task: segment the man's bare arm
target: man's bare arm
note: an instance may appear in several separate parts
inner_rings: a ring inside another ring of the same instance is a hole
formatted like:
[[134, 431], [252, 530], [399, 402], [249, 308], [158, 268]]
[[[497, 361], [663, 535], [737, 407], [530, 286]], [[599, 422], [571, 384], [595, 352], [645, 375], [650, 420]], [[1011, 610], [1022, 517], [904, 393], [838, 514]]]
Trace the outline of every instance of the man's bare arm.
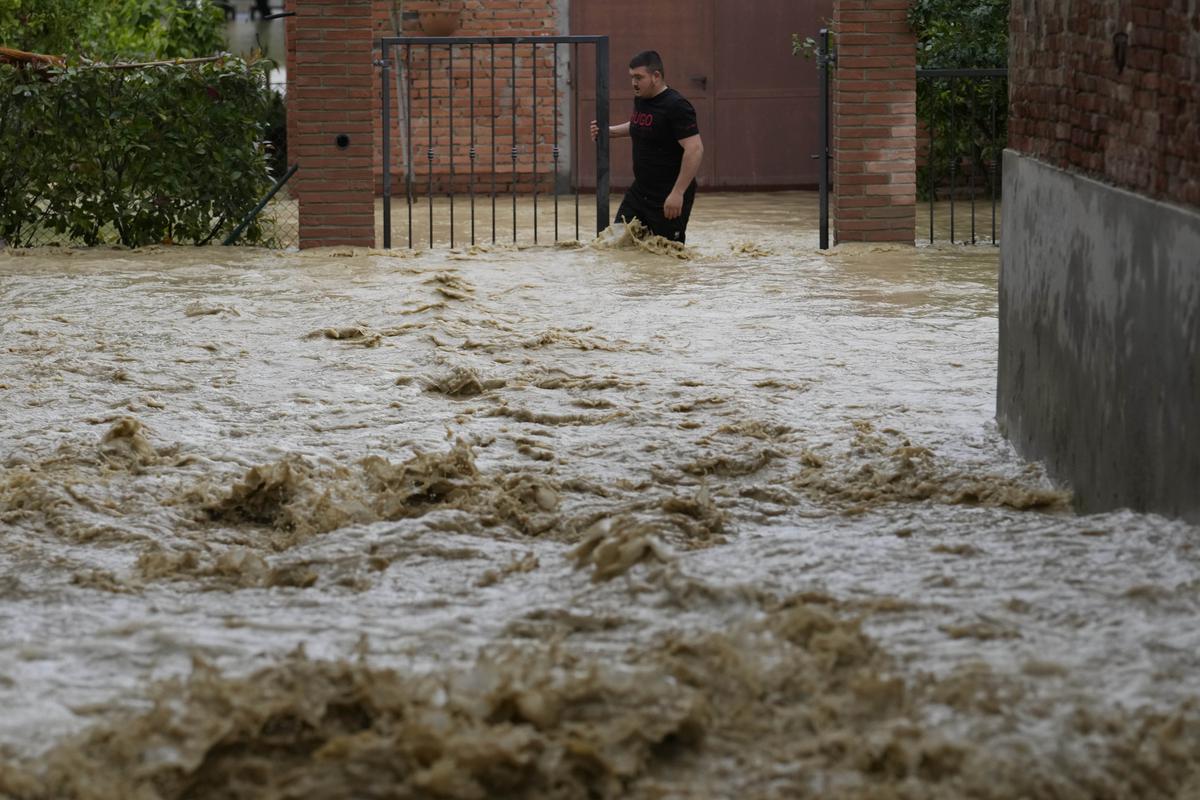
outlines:
[[[626, 122], [621, 124], [609, 127], [609, 134], [610, 138], [617, 138], [628, 137], [630, 134], [630, 123]], [[590, 124], [591, 135], [594, 142], [598, 138], [599, 130], [596, 120], [592, 120]]]
[[682, 213], [684, 194], [697, 174], [702, 162], [704, 149], [701, 136], [698, 134], [678, 141], [684, 150], [680, 171], [673, 188], [664, 205], [664, 216], [668, 219], [678, 218]]

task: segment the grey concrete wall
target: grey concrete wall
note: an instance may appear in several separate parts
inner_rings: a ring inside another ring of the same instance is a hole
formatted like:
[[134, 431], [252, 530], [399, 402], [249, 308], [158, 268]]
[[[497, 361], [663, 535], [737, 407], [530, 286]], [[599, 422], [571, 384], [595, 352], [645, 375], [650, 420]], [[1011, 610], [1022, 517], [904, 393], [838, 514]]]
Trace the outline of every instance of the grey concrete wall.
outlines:
[[1073, 488], [1082, 511], [1129, 507], [1200, 521], [1200, 211], [1170, 205], [1066, 172], [1010, 150], [1004, 154], [1004, 206], [999, 304], [1000, 340], [997, 417], [1003, 431], [1025, 457], [1044, 461], [1051, 475]]

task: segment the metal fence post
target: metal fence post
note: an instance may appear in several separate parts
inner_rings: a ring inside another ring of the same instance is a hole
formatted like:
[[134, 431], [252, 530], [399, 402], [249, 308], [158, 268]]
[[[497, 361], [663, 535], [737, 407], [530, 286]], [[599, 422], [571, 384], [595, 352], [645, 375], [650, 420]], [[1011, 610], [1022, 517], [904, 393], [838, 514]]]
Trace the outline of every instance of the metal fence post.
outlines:
[[610, 61], [609, 38], [605, 36], [599, 39], [596, 46], [596, 102], [597, 124], [601, 134], [597, 138], [596, 199], [597, 221], [597, 236], [609, 226], [610, 160], [610, 143], [607, 133], [609, 125], [609, 94], [610, 90], [609, 71]]
[[383, 249], [391, 249], [391, 146], [390, 65], [391, 46], [382, 44], [381, 81], [383, 89], [382, 105], [383, 127], [382, 155], [383, 167], [382, 183], [383, 205]]
[[830, 146], [830, 125], [831, 119], [829, 83], [830, 77], [829, 65], [834, 60], [830, 50], [830, 36], [828, 28], [822, 28], [819, 33], [820, 39], [817, 56], [819, 75], [821, 141], [819, 185], [820, 189], [819, 248], [826, 251], [829, 247]]

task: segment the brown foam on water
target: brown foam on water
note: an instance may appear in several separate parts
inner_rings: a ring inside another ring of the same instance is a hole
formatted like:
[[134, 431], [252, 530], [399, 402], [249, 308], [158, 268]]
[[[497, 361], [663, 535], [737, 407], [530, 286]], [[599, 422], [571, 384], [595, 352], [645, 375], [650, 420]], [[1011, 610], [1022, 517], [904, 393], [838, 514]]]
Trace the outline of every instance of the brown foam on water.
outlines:
[[[895, 675], [887, 656], [831, 603], [796, 598], [763, 604], [761, 615], [717, 633], [670, 633], [655, 642], [602, 657], [571, 649], [563, 641], [486, 648], [473, 665], [421, 674], [373, 667], [364, 661], [312, 662], [300, 654], [248, 677], [227, 677], [201, 662], [188, 678], [148, 686], [151, 710], [103, 722], [31, 761], [0, 765], [0, 793], [15, 800], [343, 798], [568, 798], [773, 797], [902, 800], [1134, 798], [1149, 800], [1190, 797], [1200, 784], [1200, 715], [1193, 705], [1169, 713], [1074, 710], [1059, 747], [1035, 752], [1004, 737], [1013, 709], [1028, 701], [987, 669], [966, 669], [942, 679], [926, 678], [907, 684]], [[962, 733], [950, 738], [928, 727], [921, 712], [937, 707], [959, 722]], [[606, 620], [579, 620], [587, 629]]]
[[506, 382], [502, 379], [484, 379], [474, 370], [468, 367], [456, 366], [444, 374], [427, 378], [424, 383], [427, 391], [443, 394], [450, 397], [458, 398], [474, 396], [489, 390], [505, 387]]
[[[791, 508], [805, 501], [818, 505], [819, 513], [855, 513], [893, 502], [969, 503], [1052, 510], [1065, 507], [1068, 497], [1024, 477], [989, 476], [940, 459], [896, 432], [859, 422], [847, 450], [807, 450], [788, 426], [754, 419], [722, 424], [695, 442], [704, 448], [674, 464], [651, 464], [647, 479], [599, 485], [554, 474], [573, 463], [569, 453], [554, 448], [552, 438], [513, 436], [510, 444], [525, 464], [482, 473], [471, 444], [460, 439], [446, 451], [417, 452], [406, 461], [394, 462], [375, 456], [342, 463], [294, 454], [252, 467], [235, 479], [202, 478], [185, 484], [173, 470], [181, 461], [177, 446], [155, 447], [138, 419], [119, 416], [92, 448], [63, 443], [58, 454], [37, 465], [5, 470], [0, 479], [0, 519], [72, 541], [139, 542], [139, 552], [130, 572], [71, 569], [73, 583], [111, 592], [138, 591], [149, 581], [200, 580], [214, 588], [284, 585], [310, 586], [317, 580], [339, 580], [354, 569], [348, 564], [309, 565], [284, 554], [316, 536], [349, 526], [421, 518], [436, 510], [462, 512], [450, 523], [456, 531], [502, 537], [541, 536], [577, 546], [575, 561], [604, 578], [665, 554], [665, 546], [685, 550], [721, 545], [746, 522], [802, 513]], [[555, 413], [501, 405], [472, 413], [546, 426], [602, 425], [627, 413]], [[427, 388], [453, 398], [500, 386], [464, 367], [428, 381]], [[561, 389], [620, 387], [618, 378], [541, 373], [520, 380]], [[164, 515], [143, 530], [124, 524], [131, 500]], [[1005, 635], [1001, 632], [965, 629], [952, 635], [986, 639]], [[363, 566], [384, 556], [360, 552], [352, 557]], [[172, 536], [158, 533], [169, 525]]]
[[671, 554], [656, 535], [654, 527], [629, 517], [622, 516], [614, 518], [606, 518], [594, 524], [585, 534], [584, 540], [570, 553], [578, 569], [592, 567], [592, 580], [605, 581], [625, 573], [635, 564], [651, 560], [666, 562], [671, 560]]
[[309, 333], [306, 338], [323, 338], [341, 341], [365, 347], [378, 347], [381, 343], [383, 334], [364, 325], [325, 328]]
[[190, 303], [185, 307], [184, 312], [185, 316], [192, 317], [214, 315], [218, 315], [241, 316], [235, 307], [196, 301]]
[[559, 527], [560, 489], [552, 478], [535, 472], [482, 473], [476, 466], [473, 446], [460, 438], [446, 451], [419, 452], [399, 464], [371, 455], [349, 466], [318, 464], [295, 454], [251, 469], [226, 490], [203, 484], [187, 492], [182, 500], [198, 508], [203, 518], [238, 529], [246, 546], [275, 551], [284, 551], [316, 535], [349, 525], [417, 518], [437, 510], [458, 510], [468, 512], [463, 529], [505, 525], [524, 535], [539, 535]]
[[158, 463], [160, 459], [157, 451], [144, 434], [144, 427], [140, 421], [132, 417], [124, 417], [116, 422], [103, 436], [100, 450], [109, 461], [129, 467], [142, 467]]
[[551, 346], [562, 346], [583, 351], [599, 350], [606, 351], [617, 351], [630, 349], [610, 342], [602, 337], [586, 337], [579, 335], [587, 330], [571, 331], [553, 328], [545, 331], [532, 338], [525, 340], [522, 346], [527, 349], [539, 349]]
[[752, 450], [743, 454], [733, 454], [725, 453], [701, 457], [681, 466], [681, 470], [692, 475], [714, 475], [731, 477], [750, 475], [762, 470], [773, 462], [783, 457], [783, 452], [769, 447], [765, 447]]
[[143, 553], [136, 562], [137, 577], [129, 580], [114, 578], [115, 586], [101, 585], [94, 587], [116, 592], [140, 589], [145, 581], [179, 579], [205, 579], [209, 584], [229, 589], [272, 586], [288, 586], [306, 588], [315, 584], [318, 579], [318, 574], [305, 563], [282, 563], [272, 568], [263, 556], [249, 548], [235, 547], [217, 553], [215, 558], [194, 550], [175, 552], [152, 548]]
[[132, 479], [177, 460], [177, 448], [173, 446], [157, 447], [148, 438], [145, 426], [135, 417], [106, 418], [111, 424], [97, 442], [72, 440], [60, 442], [56, 450], [37, 462], [25, 462], [0, 470], [0, 522], [12, 525], [25, 524], [40, 528], [63, 540], [78, 543], [106, 541], [140, 541], [146, 535], [120, 523], [126, 510], [119, 495], [128, 491]]
[[[718, 428], [716, 433], [730, 435], [743, 436], [768, 441], [782, 440], [793, 430], [790, 426], [778, 423], [765, 422], [761, 420], [748, 419], [733, 423], [722, 424]], [[711, 437], [705, 437], [699, 442], [705, 444], [711, 442]]]
[[125, 594], [134, 592], [134, 588], [126, 581], [109, 571], [97, 569], [83, 569], [72, 575], [71, 581], [73, 585], [116, 594]]
[[519, 422], [550, 426], [600, 425], [625, 416], [625, 412], [615, 411], [605, 414], [561, 413], [535, 411], [527, 408], [510, 406], [506, 402], [480, 415], [487, 417], [506, 417]]
[[612, 375], [602, 376], [569, 373], [559, 369], [540, 369], [530, 375], [522, 377], [518, 383], [526, 383], [541, 389], [552, 390], [585, 390], [592, 391], [614, 389], [626, 390], [642, 383]]
[[775, 255], [772, 251], [754, 242], [749, 241], [731, 242], [730, 249], [734, 255], [755, 258], [765, 257]]
[[661, 510], [672, 516], [677, 526], [681, 525], [687, 533], [687, 545], [694, 545], [699, 541], [713, 539], [720, 542], [720, 536], [726, 529], [728, 515], [712, 499], [711, 491], [706, 483], [702, 483], [693, 496], [671, 496], [662, 501], [660, 506]]
[[324, 533], [350, 524], [418, 517], [434, 508], [451, 507], [487, 511], [486, 506], [497, 507], [501, 502], [493, 497], [482, 498], [480, 478], [470, 445], [459, 439], [447, 452], [417, 452], [412, 458], [397, 465], [377, 455], [362, 459], [354, 468], [317, 466], [297, 455], [251, 469], [226, 492], [214, 497], [202, 486], [190, 496], [212, 520], [238, 524], [252, 524], [268, 527], [276, 533], [269, 539], [274, 549], [283, 549], [315, 534]]
[[635, 219], [620, 227], [610, 226], [592, 241], [590, 247], [597, 249], [637, 249], [651, 254], [668, 256], [682, 260], [690, 260], [696, 257], [695, 252], [687, 248], [684, 244], [672, 241], [658, 235], [652, 234], [640, 220]]
[[895, 431], [877, 432], [869, 422], [855, 422], [856, 432], [848, 455], [835, 458], [807, 452], [802, 455], [802, 471], [791, 479], [791, 484], [822, 504], [834, 506], [845, 512], [856, 513], [881, 503], [929, 501], [940, 503], [1006, 507], [1018, 510], [1064, 511], [1070, 506], [1071, 493], [1038, 485], [1028, 479], [976, 473], [947, 464], [928, 449], [911, 443], [907, 438]]
[[534, 553], [530, 552], [518, 559], [515, 559], [499, 569], [490, 569], [484, 572], [474, 584], [478, 587], [485, 587], [492, 586], [515, 574], [531, 572], [540, 566], [540, 561]]
[[472, 284], [460, 276], [452, 272], [438, 272], [424, 282], [432, 286], [439, 295], [448, 300], [469, 300], [475, 295], [475, 288]]

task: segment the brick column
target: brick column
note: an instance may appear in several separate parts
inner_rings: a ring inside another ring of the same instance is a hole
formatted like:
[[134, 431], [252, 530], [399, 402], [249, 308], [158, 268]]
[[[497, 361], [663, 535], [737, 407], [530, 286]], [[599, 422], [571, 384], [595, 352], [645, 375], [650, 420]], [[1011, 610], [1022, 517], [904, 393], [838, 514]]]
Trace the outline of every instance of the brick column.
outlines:
[[834, 225], [836, 242], [873, 241], [913, 243], [915, 239], [916, 183], [916, 41], [906, 19], [909, 0], [836, 0], [834, 14], [837, 60], [833, 90], [834, 154]]
[[301, 166], [291, 185], [300, 203], [300, 246], [304, 248], [335, 245], [371, 246], [375, 245], [375, 217], [373, 183], [374, 70], [373, 63], [373, 0], [288, 0], [287, 9], [297, 12], [288, 24], [288, 132], [289, 160]]

